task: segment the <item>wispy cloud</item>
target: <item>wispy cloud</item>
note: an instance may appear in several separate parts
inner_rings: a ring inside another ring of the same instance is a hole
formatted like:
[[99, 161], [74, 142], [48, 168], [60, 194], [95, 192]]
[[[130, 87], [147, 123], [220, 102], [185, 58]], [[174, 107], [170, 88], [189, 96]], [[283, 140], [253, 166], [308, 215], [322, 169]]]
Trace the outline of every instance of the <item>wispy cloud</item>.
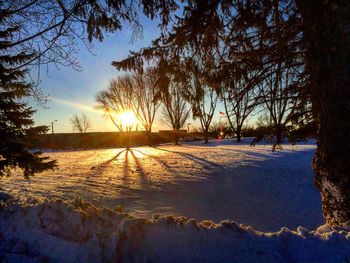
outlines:
[[77, 109], [86, 111], [94, 113], [99, 113], [99, 114], [103, 113], [103, 111], [95, 108], [93, 106], [87, 105], [77, 102], [75, 102], [63, 99], [57, 97], [51, 96], [52, 101], [55, 102], [69, 106]]

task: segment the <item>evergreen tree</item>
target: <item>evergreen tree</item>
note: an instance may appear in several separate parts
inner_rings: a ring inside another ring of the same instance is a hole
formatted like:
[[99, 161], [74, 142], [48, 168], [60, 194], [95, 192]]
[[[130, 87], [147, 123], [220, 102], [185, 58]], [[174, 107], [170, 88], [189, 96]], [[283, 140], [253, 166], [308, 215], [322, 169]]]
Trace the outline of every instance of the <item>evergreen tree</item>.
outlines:
[[[1, 52], [0, 59], [0, 143], [0, 176], [10, 174], [10, 168], [22, 168], [25, 177], [27, 178], [37, 172], [40, 172], [48, 169], [52, 169], [56, 166], [56, 162], [45, 157], [41, 156], [41, 152], [30, 152], [30, 142], [37, 136], [44, 133], [48, 130], [48, 126], [43, 126], [33, 127], [32, 115], [35, 111], [24, 102], [23, 98], [30, 95], [32, 88], [32, 84], [26, 81], [26, 77], [27, 71], [22, 69], [16, 69], [17, 64], [30, 60], [33, 56], [33, 54], [23, 52], [16, 54], [11, 54], [6, 51], [6, 46], [10, 43], [11, 35], [19, 29], [11, 26], [10, 28], [1, 28], [0, 33], [0, 48]], [[0, 17], [0, 24], [4, 18]]]

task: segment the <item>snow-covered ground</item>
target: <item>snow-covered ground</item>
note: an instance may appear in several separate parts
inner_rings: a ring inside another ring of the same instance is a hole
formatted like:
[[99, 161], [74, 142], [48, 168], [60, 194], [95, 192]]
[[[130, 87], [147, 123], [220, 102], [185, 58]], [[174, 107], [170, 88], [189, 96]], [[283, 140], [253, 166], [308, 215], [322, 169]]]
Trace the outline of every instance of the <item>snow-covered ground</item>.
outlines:
[[231, 140], [211, 141], [209, 145], [205, 145], [201, 142], [187, 143], [180, 146], [168, 145], [134, 148], [128, 151], [124, 149], [106, 149], [47, 153], [53, 158], [58, 160], [59, 166], [57, 170], [39, 174], [27, 181], [19, 175], [1, 179], [1, 188], [11, 195], [34, 203], [36, 199], [55, 198], [70, 200], [79, 196], [97, 206], [105, 206], [111, 208], [120, 205], [133, 216], [147, 218], [154, 214], [169, 214], [182, 215], [200, 220], [208, 219], [217, 222], [227, 219], [250, 226], [261, 231], [277, 231], [282, 227], [293, 229], [299, 226], [314, 229], [323, 223], [320, 196], [313, 183], [313, 176], [311, 168], [311, 159], [315, 149], [314, 142], [292, 146], [286, 144], [283, 151], [272, 152], [271, 145], [258, 145], [254, 147], [249, 146], [248, 139], [239, 144]]
[[209, 221], [198, 222], [184, 217], [160, 216], [149, 219], [136, 219], [120, 211], [112, 211], [105, 208], [99, 209], [89, 204], [77, 199], [69, 203], [64, 203], [60, 200], [47, 202], [32, 206], [10, 205], [0, 204], [0, 256], [1, 262], [89, 262], [97, 263], [102, 262], [247, 262], [287, 262], [314, 262], [321, 263], [340, 262], [350, 262], [350, 233], [342, 230], [333, 230], [323, 226], [314, 231], [309, 231], [301, 226], [294, 231], [284, 228], [274, 233], [266, 233], [258, 232], [249, 227], [226, 221], [216, 224]]
[[200, 142], [184, 144], [180, 146], [167, 145], [135, 148], [128, 151], [123, 149], [109, 149], [47, 153], [58, 161], [59, 166], [57, 170], [37, 175], [30, 180], [24, 180], [20, 175], [1, 178], [0, 205], [0, 262], [340, 262], [350, 262], [350, 232], [340, 229], [333, 229], [323, 226], [320, 197], [312, 182], [311, 159], [315, 149], [314, 142], [292, 146], [285, 145], [283, 151], [271, 152], [271, 145], [249, 146], [248, 140], [238, 144], [229, 139], [204, 145]]

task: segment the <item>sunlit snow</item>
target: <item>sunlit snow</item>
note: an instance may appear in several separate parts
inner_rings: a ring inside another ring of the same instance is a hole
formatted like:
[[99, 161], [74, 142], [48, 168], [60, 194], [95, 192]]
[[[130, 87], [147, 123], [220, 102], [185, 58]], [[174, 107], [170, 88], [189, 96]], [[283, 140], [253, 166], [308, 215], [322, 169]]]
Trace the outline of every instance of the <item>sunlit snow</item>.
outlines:
[[98, 206], [102, 205], [111, 208], [120, 205], [133, 216], [149, 218], [152, 214], [177, 214], [201, 220], [208, 219], [218, 222], [227, 219], [253, 226], [256, 230], [267, 231], [276, 231], [285, 226], [293, 229], [300, 225], [313, 229], [323, 223], [319, 193], [313, 184], [311, 161], [316, 146], [312, 143], [294, 145], [285, 145], [282, 151], [272, 152], [271, 145], [259, 145], [251, 147], [248, 140], [238, 144], [231, 140], [211, 141], [209, 145], [205, 145], [201, 142], [183, 144], [179, 146], [167, 145], [152, 147], [138, 147], [130, 149], [106, 149], [52, 152], [47, 154], [58, 161], [59, 166], [57, 170], [39, 174], [27, 181], [19, 175], [1, 179], [2, 188], [12, 195], [30, 202], [36, 199], [55, 198], [70, 200], [78, 196]]

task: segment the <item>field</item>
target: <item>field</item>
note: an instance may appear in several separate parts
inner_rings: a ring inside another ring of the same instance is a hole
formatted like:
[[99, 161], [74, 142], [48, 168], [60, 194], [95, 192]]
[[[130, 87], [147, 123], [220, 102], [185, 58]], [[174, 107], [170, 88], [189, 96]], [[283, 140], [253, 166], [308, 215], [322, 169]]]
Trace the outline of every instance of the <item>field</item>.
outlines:
[[153, 214], [169, 214], [182, 215], [200, 220], [208, 219], [217, 222], [227, 219], [247, 225], [262, 231], [276, 231], [283, 227], [294, 229], [300, 225], [313, 230], [323, 223], [319, 193], [313, 184], [313, 176], [311, 168], [311, 159], [316, 147], [313, 142], [296, 145], [285, 145], [283, 151], [272, 152], [270, 144], [251, 147], [248, 138], [239, 144], [231, 140], [211, 141], [207, 146], [200, 142], [186, 143], [179, 146], [167, 145], [133, 148], [129, 150], [121, 149], [105, 149], [46, 153], [51, 157], [58, 160], [58, 169], [34, 176], [29, 180], [25, 180], [20, 175], [2, 179], [2, 188], [12, 195], [33, 204], [36, 200], [58, 198], [65, 200], [71, 200], [78, 196], [98, 206], [114, 207], [120, 205], [133, 216], [149, 218]]
[[323, 224], [320, 196], [313, 184], [311, 161], [315, 148], [314, 141], [297, 145], [284, 145], [282, 151], [273, 152], [269, 144], [251, 147], [247, 139], [239, 144], [231, 140], [212, 141], [207, 146], [200, 142], [184, 143], [179, 146], [165, 145], [127, 149], [102, 149], [45, 153], [58, 161], [58, 169], [25, 180], [20, 175], [2, 178], [2, 193], [0, 197], [0, 258], [4, 262], [213, 262], [350, 262], [350, 233], [343, 229], [333, 229]]

